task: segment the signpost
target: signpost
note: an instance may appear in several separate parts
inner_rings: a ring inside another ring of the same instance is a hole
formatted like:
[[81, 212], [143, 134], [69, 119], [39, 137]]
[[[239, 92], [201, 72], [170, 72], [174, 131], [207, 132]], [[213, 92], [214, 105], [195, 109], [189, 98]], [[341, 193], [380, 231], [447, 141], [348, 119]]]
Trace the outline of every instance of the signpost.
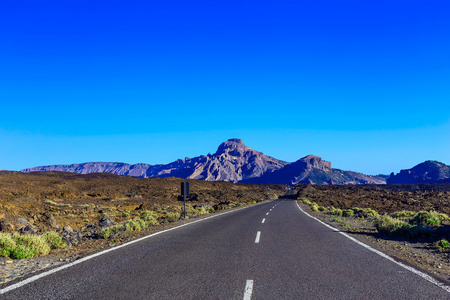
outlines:
[[181, 182], [181, 195], [183, 196], [184, 204], [184, 217], [186, 220], [186, 196], [189, 195], [190, 191], [189, 182]]

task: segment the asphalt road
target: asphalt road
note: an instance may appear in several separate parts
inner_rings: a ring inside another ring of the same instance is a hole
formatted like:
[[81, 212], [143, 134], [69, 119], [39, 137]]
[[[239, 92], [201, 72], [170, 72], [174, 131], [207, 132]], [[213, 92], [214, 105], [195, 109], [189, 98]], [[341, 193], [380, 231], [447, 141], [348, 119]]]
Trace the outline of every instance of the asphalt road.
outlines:
[[301, 212], [294, 200], [281, 199], [214, 217], [163, 233], [96, 257], [47, 276], [0, 295], [0, 299], [450, 299], [450, 293], [417, 275], [357, 244]]

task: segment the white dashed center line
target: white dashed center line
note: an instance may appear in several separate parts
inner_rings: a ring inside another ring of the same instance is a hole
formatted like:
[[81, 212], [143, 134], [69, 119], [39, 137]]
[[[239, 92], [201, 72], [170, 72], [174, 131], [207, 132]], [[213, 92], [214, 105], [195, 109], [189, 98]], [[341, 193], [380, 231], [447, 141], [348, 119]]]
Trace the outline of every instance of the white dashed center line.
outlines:
[[268, 215], [269, 215], [269, 211], [268, 213], [265, 214]]
[[261, 232], [259, 231], [258, 231], [256, 236], [255, 243], [259, 243], [260, 239]]
[[244, 294], [244, 300], [250, 300], [252, 295], [253, 287], [253, 280], [247, 280]]
[[263, 224], [265, 222], [265, 218], [263, 218], [262, 221]]

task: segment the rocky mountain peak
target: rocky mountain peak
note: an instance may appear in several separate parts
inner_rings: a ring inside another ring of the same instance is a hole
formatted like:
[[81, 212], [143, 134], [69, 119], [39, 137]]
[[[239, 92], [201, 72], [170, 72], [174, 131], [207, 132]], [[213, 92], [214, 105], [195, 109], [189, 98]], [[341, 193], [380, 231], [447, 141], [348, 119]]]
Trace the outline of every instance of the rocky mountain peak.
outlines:
[[391, 176], [387, 179], [387, 183], [394, 184], [418, 184], [422, 183], [443, 182], [450, 182], [450, 167], [441, 162], [428, 160], [413, 167], [414, 168], [401, 170], [398, 174], [391, 173]]
[[313, 155], [309, 155], [299, 160], [301, 161], [305, 163], [306, 163], [309, 168], [314, 168], [324, 170], [328, 170], [332, 168], [331, 166], [331, 162], [329, 162], [324, 160], [323, 161], [321, 157]]
[[235, 139], [230, 139], [220, 145], [219, 146], [217, 151], [216, 151], [215, 155], [220, 155], [225, 153], [228, 154], [228, 153], [232, 155], [234, 154], [236, 156], [241, 155], [246, 151], [251, 150], [251, 149], [247, 147], [241, 139], [233, 138]]

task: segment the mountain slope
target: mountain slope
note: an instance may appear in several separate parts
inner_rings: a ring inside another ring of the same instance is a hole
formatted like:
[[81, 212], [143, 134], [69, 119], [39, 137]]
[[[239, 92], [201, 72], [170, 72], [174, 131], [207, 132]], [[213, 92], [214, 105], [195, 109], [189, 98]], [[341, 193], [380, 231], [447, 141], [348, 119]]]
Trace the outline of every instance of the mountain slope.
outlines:
[[165, 177], [169, 176], [210, 181], [224, 181], [237, 182], [246, 179], [259, 177], [265, 173], [280, 169], [289, 163], [265, 155], [248, 147], [239, 139], [230, 139], [219, 146], [215, 154], [211, 155], [195, 157], [191, 159], [178, 160], [165, 166], [150, 168], [147, 177]]
[[97, 173], [112, 173], [118, 175], [127, 175], [140, 177], [144, 177], [148, 169], [153, 166], [146, 164], [141, 164], [143, 163], [133, 165], [117, 162], [89, 162], [87, 163], [76, 164], [66, 165], [55, 165], [43, 166], [31, 168], [24, 169], [20, 171], [26, 173], [30, 172], [45, 171], [57, 171], [70, 172], [82, 174]]
[[419, 164], [410, 169], [401, 170], [400, 173], [395, 174], [391, 173], [390, 177], [387, 179], [387, 183], [392, 184], [409, 184], [432, 183], [439, 183], [450, 182], [450, 166], [444, 164], [439, 162], [430, 160]]
[[330, 162], [322, 160], [319, 156], [309, 155], [286, 166], [282, 169], [267, 173], [259, 178], [255, 178], [241, 181], [245, 183], [272, 183], [293, 185], [298, 183], [317, 184], [383, 184], [386, 182], [381, 179], [350, 171], [344, 171], [337, 169], [333, 169]]
[[242, 180], [261, 176], [265, 173], [280, 169], [289, 163], [265, 155], [248, 147], [239, 139], [230, 139], [219, 146], [215, 154], [204, 155], [192, 158], [179, 159], [171, 163], [164, 165], [135, 164], [95, 162], [67, 165], [55, 165], [30, 168], [22, 170], [22, 172], [49, 171], [64, 171], [84, 174], [98, 172], [107, 172], [119, 175], [127, 175], [141, 177], [168, 177], [172, 176], [176, 177], [212, 181], [222, 181], [237, 182]]

